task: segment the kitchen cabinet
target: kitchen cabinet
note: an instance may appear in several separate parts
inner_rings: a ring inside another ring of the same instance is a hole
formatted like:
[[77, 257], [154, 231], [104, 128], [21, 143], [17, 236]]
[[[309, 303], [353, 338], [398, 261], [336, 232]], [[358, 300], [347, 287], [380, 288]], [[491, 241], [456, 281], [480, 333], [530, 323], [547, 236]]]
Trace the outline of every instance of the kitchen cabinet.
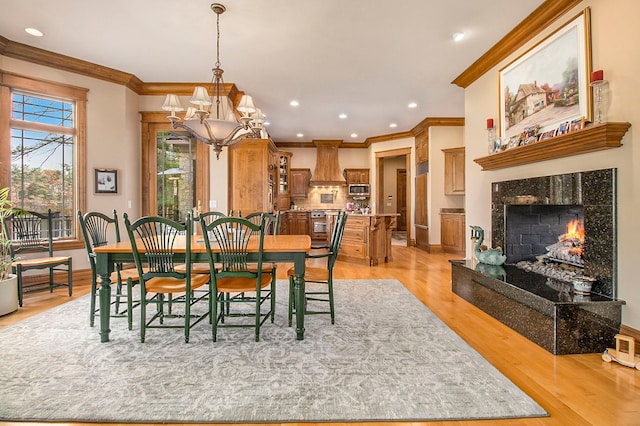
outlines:
[[463, 254], [465, 251], [465, 215], [461, 212], [448, 212], [444, 211], [440, 213], [441, 225], [441, 246], [443, 250], [448, 253], [456, 253]]
[[[340, 249], [338, 253], [338, 259], [350, 262], [365, 264], [371, 266], [375, 266], [382, 262], [388, 262], [392, 260], [391, 231], [395, 227], [397, 214], [372, 214], [368, 215], [350, 214], [347, 217]], [[333, 214], [328, 214], [328, 235], [331, 235], [337, 215]]]
[[309, 211], [302, 211], [290, 210], [281, 216], [281, 222], [284, 215], [285, 220], [283, 224], [280, 229], [282, 234], [295, 235], [310, 235], [309, 229], [310, 213]]
[[290, 207], [291, 197], [290, 187], [291, 175], [290, 165], [291, 161], [292, 153], [283, 151], [278, 151], [277, 155], [276, 174], [276, 187], [277, 189], [275, 205], [276, 210], [285, 210]]
[[444, 179], [445, 183], [445, 187], [444, 191], [445, 195], [464, 195], [465, 191], [465, 148], [462, 147], [455, 148], [443, 149], [444, 155], [444, 170], [445, 174]]
[[229, 209], [236, 212], [241, 211], [243, 215], [258, 211], [267, 212], [272, 212], [274, 208], [273, 187], [273, 173], [276, 167], [276, 155], [277, 149], [272, 141], [268, 139], [243, 139], [229, 147]]
[[352, 184], [369, 184], [369, 168], [364, 169], [362, 168], [360, 169], [344, 169], [344, 174], [347, 185]]
[[291, 169], [290, 173], [291, 175], [291, 198], [306, 198], [307, 196], [311, 174], [310, 168], [301, 168], [299, 169]]

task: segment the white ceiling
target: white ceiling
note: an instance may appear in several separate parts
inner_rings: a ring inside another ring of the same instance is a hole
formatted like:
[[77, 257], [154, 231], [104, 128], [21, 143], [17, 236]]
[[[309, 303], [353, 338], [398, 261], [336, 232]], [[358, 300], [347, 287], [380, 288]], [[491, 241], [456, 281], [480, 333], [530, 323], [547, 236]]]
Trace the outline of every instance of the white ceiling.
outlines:
[[[314, 139], [341, 139], [347, 142], [363, 142], [366, 138], [407, 131], [427, 117], [460, 117], [464, 115], [463, 90], [450, 82], [541, 4], [542, 0], [227, 0], [222, 2], [228, 10], [220, 17], [221, 45], [220, 58], [225, 80], [251, 95], [270, 121], [269, 132], [275, 141], [310, 141]], [[211, 0], [0, 0], [0, 35], [8, 39], [134, 74], [144, 82], [209, 82], [215, 61], [215, 15], [210, 9]], [[46, 34], [41, 39], [25, 34], [24, 27], [36, 27]], [[451, 40], [451, 33], [465, 31], [465, 39], [457, 44]], [[301, 103], [296, 109], [288, 105], [293, 98]], [[417, 108], [408, 109], [409, 102], [417, 102]], [[343, 121], [337, 117], [341, 112], [349, 116]], [[395, 129], [388, 127], [391, 122], [398, 123]], [[303, 138], [295, 137], [301, 131]]]

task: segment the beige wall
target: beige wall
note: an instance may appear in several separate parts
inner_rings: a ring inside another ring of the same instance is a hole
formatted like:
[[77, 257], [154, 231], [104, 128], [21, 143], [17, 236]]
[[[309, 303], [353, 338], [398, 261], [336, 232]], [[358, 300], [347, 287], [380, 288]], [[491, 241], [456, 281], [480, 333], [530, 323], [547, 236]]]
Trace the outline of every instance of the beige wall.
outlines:
[[[137, 100], [138, 96], [123, 86], [94, 79], [71, 73], [1, 56], [0, 63], [3, 70], [31, 77], [72, 85], [89, 89], [87, 107], [87, 138], [86, 175], [81, 178], [85, 180], [87, 189], [86, 210], [111, 211], [116, 208], [120, 217], [126, 212], [133, 218], [139, 217], [140, 207], [140, 176], [137, 172], [140, 168], [140, 136]], [[112, 168], [118, 170], [118, 194], [94, 194], [94, 168]], [[61, 253], [73, 255], [74, 269], [85, 269], [89, 267], [85, 248]]]
[[434, 126], [429, 128], [429, 167], [427, 197], [428, 202], [427, 205], [429, 229], [429, 244], [434, 245], [440, 245], [441, 241], [441, 231], [439, 211], [443, 208], [464, 208], [465, 202], [465, 195], [444, 195], [444, 154], [441, 149], [460, 147], [464, 145], [464, 127]]
[[384, 205], [380, 207], [379, 212], [384, 213], [397, 213], [397, 169], [406, 169], [405, 155], [400, 157], [393, 157], [385, 158], [383, 162], [384, 166], [384, 174], [385, 178], [383, 188], [383, 193]]
[[[637, 256], [640, 233], [637, 213], [640, 209], [640, 148], [634, 140], [634, 134], [640, 127], [639, 103], [640, 93], [640, 57], [634, 54], [633, 45], [640, 37], [640, 27], [637, 23], [637, 18], [640, 14], [640, 2], [633, 0], [588, 0], [582, 2], [542, 35], [480, 78], [465, 90], [466, 203], [467, 221], [490, 230], [490, 183], [496, 181], [597, 169], [618, 168], [618, 297], [628, 302], [623, 309], [623, 323], [636, 329], [640, 329], [640, 284], [637, 279]], [[603, 69], [610, 84], [612, 99], [608, 116], [608, 121], [627, 121], [633, 125], [623, 140], [623, 147], [499, 170], [483, 172], [473, 159], [486, 155], [486, 118], [498, 116], [498, 71], [552, 31], [560, 27], [587, 7], [591, 6], [593, 69]]]

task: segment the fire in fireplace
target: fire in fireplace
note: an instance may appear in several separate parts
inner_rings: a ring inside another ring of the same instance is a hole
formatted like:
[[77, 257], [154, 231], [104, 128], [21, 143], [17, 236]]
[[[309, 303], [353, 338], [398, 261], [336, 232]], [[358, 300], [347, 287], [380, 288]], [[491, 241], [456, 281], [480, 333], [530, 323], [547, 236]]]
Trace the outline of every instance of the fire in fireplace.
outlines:
[[584, 262], [583, 258], [584, 250], [584, 230], [583, 221], [578, 219], [573, 219], [567, 225], [567, 231], [558, 237], [558, 242], [546, 247], [547, 253], [537, 259], [541, 261], [548, 260], [549, 261], [572, 265], [580, 267], [584, 267]]

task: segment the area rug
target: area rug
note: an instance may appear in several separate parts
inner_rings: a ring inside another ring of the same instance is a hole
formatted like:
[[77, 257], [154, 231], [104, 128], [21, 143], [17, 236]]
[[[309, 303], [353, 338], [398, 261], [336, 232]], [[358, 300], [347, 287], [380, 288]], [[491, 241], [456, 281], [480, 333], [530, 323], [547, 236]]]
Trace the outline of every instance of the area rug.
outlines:
[[193, 328], [190, 342], [185, 345], [181, 330], [148, 330], [146, 343], [140, 343], [137, 324], [128, 332], [125, 318], [112, 318], [111, 323], [111, 342], [99, 343], [98, 328], [88, 327], [88, 297], [80, 298], [4, 329], [0, 330], [0, 419], [22, 421], [187, 423], [228, 422], [413, 421], [538, 417], [548, 415], [542, 408], [471, 348], [396, 280], [339, 280], [335, 282], [336, 322], [332, 326], [327, 315], [306, 316], [305, 341], [296, 341], [294, 330], [286, 326], [287, 288], [285, 282], [278, 282], [278, 308], [275, 324], [266, 323], [262, 330], [260, 342], [254, 342], [252, 329], [222, 329], [215, 344], [206, 321]]

